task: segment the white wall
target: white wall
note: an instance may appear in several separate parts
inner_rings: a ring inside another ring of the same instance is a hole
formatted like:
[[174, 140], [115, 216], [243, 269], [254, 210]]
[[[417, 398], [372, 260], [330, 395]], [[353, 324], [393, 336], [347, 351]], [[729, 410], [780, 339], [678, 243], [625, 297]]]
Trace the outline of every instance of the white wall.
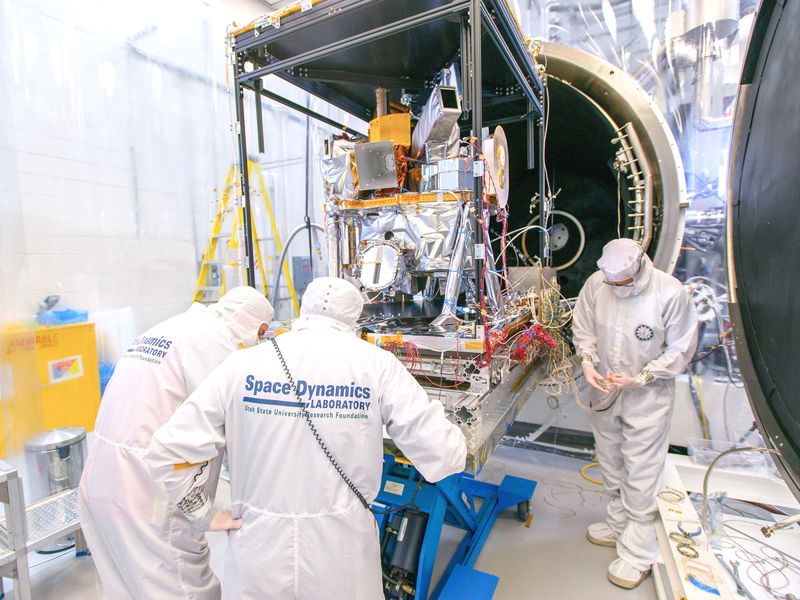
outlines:
[[[226, 84], [225, 28], [235, 19], [240, 25], [267, 8], [253, 0], [110, 3], [99, 0], [0, 0], [0, 100], [0, 234], [0, 275], [6, 283], [0, 290], [0, 318], [30, 316], [42, 298], [52, 292], [62, 295], [61, 307], [107, 311], [131, 305], [140, 330], [185, 308], [192, 299], [199, 260], [207, 242], [209, 227], [227, 168], [237, 157]], [[306, 119], [271, 105], [266, 114], [267, 153], [262, 158], [268, 168], [267, 179], [282, 237], [302, 219], [304, 200]], [[324, 130], [315, 125], [310, 129], [315, 138], [314, 220], [321, 220], [321, 189], [317, 155]], [[296, 90], [294, 100], [305, 104], [308, 96]], [[255, 124], [252, 101], [248, 110], [250, 125]], [[295, 252], [302, 253], [308, 246], [298, 241]], [[324, 112], [343, 118], [336, 110], [322, 108]], [[249, 149], [256, 152], [254, 129]]]
[[[206, 230], [208, 195], [216, 183], [218, 158], [231, 151], [225, 144], [226, 122], [213, 117], [220, 92], [208, 84], [186, 81], [133, 53], [125, 41], [142, 22], [112, 23], [121, 16], [95, 2], [80, 3], [7, 1], [2, 6], [2, 80], [9, 83], [1, 125], [15, 166], [7, 176], [18, 192], [21, 266], [25, 284], [10, 288], [8, 304], [16, 312], [29, 313], [43, 296], [54, 292], [63, 295], [62, 305], [90, 309], [135, 305], [142, 326], [184, 308], [192, 288], [198, 236]], [[19, 260], [3, 256], [5, 264]], [[204, 148], [204, 153], [193, 153], [192, 148]]]

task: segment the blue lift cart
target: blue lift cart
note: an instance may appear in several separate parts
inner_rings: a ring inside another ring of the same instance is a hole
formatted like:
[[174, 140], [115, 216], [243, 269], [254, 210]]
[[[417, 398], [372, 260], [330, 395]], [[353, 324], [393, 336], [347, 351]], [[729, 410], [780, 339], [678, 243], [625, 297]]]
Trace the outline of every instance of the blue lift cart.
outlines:
[[[433, 484], [428, 482], [398, 450], [390, 439], [384, 438], [385, 445], [382, 485], [375, 502], [394, 511], [375, 510], [381, 536], [381, 558], [383, 565], [385, 596], [391, 600], [486, 600], [492, 598], [499, 579], [495, 576], [480, 572], [473, 568], [500, 513], [508, 509], [515, 509], [517, 517], [525, 523], [530, 519], [530, 503], [537, 482], [507, 475], [498, 486], [475, 478], [486, 464], [535, 388], [534, 366], [513, 368], [485, 400], [480, 421], [473, 429], [467, 431], [467, 458], [465, 471]], [[432, 594], [431, 587], [433, 570], [444, 524], [463, 530], [465, 535]]]
[[[382, 487], [375, 503], [388, 507], [411, 505], [408, 511], [377, 515], [379, 529], [382, 533], [382, 553], [391, 555], [399, 538], [411, 535], [406, 513], [410, 511], [419, 522], [421, 527], [415, 585], [398, 590], [397, 598], [410, 597], [437, 600], [480, 600], [492, 598], [498, 581], [496, 576], [478, 571], [473, 568], [499, 514], [508, 509], [514, 509], [518, 518], [525, 523], [529, 518], [530, 502], [537, 482], [507, 475], [499, 485], [483, 482], [466, 473], [454, 475], [434, 484], [427, 483], [410, 463], [391, 454], [385, 454]], [[455, 527], [466, 532], [435, 589], [430, 593], [434, 565], [444, 524]], [[388, 521], [394, 518], [399, 522], [395, 528]]]

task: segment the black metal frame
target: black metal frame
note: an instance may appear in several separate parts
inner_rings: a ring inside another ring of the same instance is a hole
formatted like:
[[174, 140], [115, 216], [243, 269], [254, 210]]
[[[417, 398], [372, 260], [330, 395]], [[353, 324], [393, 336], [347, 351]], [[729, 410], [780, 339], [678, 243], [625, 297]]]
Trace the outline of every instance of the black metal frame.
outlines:
[[[545, 113], [544, 87], [524, 40], [505, 0], [445, 0], [428, 2], [420, 11], [398, 20], [384, 22], [369, 30], [281, 59], [268, 55], [267, 46], [299, 34], [310, 27], [323, 26], [347, 14], [357, 19], [359, 10], [378, 10], [389, 3], [370, 0], [326, 0], [310, 10], [286, 17], [279, 28], [260, 23], [234, 34], [234, 91], [236, 102], [236, 133], [238, 137], [248, 283], [254, 285], [254, 242], [250, 219], [251, 205], [248, 173], [244, 90], [249, 89], [256, 94], [277, 102], [319, 121], [354, 134], [352, 129], [263, 88], [260, 78], [274, 74], [366, 121], [370, 110], [332, 91], [319, 92], [319, 82], [343, 82], [405, 85], [427, 83], [394, 73], [367, 73], [337, 69], [317, 69], [306, 66], [309, 62], [326, 57], [457, 15], [461, 17], [459, 48], [461, 63], [463, 109], [471, 113], [472, 136], [480, 140], [484, 114], [481, 41], [485, 30], [514, 78], [526, 111], [513, 120], [527, 120], [528, 141], [527, 167], [538, 169], [540, 223], [546, 226], [548, 220], [543, 160]], [[474, 180], [475, 207], [478, 215], [483, 214], [483, 178], [478, 174]], [[256, 101], [259, 150], [263, 150], [261, 103]], [[483, 257], [475, 259], [476, 281], [482, 278]], [[549, 249], [545, 248], [545, 237], [540, 235], [540, 257], [545, 260]], [[475, 245], [484, 244], [481, 227], [475, 227]]]

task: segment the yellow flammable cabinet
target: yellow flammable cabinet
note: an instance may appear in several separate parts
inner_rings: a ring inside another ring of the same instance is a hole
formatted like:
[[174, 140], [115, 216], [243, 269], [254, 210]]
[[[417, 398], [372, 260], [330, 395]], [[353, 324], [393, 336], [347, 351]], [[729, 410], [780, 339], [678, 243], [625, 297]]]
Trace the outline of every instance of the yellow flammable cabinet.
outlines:
[[39, 377], [41, 386], [41, 405], [42, 425], [44, 430], [60, 427], [79, 426], [89, 431], [93, 430], [100, 402], [100, 387], [94, 323], [79, 323], [67, 325], [38, 328], [34, 330]]
[[23, 451], [25, 440], [31, 436], [42, 431], [40, 404], [40, 386], [36, 360], [35, 335], [30, 327], [20, 323], [2, 323], [0, 328], [0, 455], [4, 458], [16, 455]]

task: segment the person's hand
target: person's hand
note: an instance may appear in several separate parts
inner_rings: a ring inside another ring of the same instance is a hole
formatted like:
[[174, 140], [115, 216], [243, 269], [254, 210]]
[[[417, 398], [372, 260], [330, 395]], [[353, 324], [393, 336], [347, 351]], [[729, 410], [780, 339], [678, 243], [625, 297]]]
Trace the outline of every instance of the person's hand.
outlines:
[[633, 377], [621, 374], [611, 374], [609, 379], [612, 386], [622, 389], [635, 389], [643, 387], [644, 383], [639, 377]]
[[607, 389], [605, 383], [605, 379], [594, 367], [589, 361], [582, 362], [582, 367], [585, 378], [589, 386], [602, 393], [606, 393]]
[[220, 510], [213, 518], [209, 527], [209, 531], [227, 531], [240, 529], [242, 526], [242, 519], [233, 519], [231, 511], [227, 510]]

